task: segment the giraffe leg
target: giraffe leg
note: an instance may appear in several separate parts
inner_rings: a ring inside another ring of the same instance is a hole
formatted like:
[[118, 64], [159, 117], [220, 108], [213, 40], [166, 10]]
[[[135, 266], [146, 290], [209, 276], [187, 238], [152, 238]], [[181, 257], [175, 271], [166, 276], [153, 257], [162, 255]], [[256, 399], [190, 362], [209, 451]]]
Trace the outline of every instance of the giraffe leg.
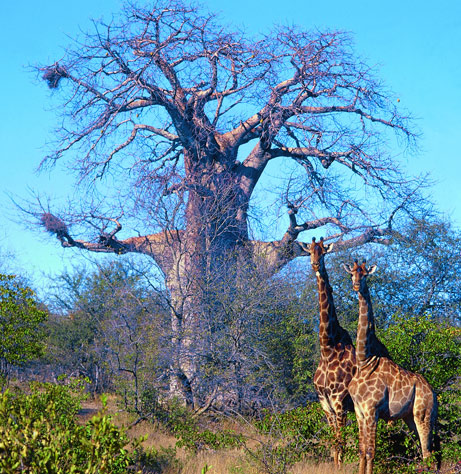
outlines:
[[359, 469], [358, 474], [365, 474], [366, 466], [366, 443], [365, 445], [366, 426], [365, 419], [357, 414], [357, 418], [359, 430]]
[[424, 404], [416, 400], [414, 412], [414, 422], [421, 445], [423, 460], [425, 460], [431, 457], [433, 452], [433, 437], [435, 429], [435, 425], [437, 416], [437, 402], [434, 394], [432, 403], [428, 403], [426, 399]]
[[342, 464], [343, 460], [344, 440], [344, 428], [346, 424], [347, 418], [347, 413], [344, 412], [337, 416], [336, 421], [337, 424], [336, 429], [335, 437], [336, 449], [338, 457], [338, 461], [337, 464], [339, 468]]
[[339, 454], [336, 443], [337, 431], [337, 422], [335, 412], [333, 407], [326, 397], [319, 395], [319, 400], [327, 419], [327, 422], [335, 437], [334, 443], [331, 447], [330, 452], [331, 456], [333, 459], [335, 467], [339, 467]]
[[339, 454], [338, 447], [336, 443], [338, 428], [337, 429], [336, 419], [335, 415], [329, 412], [326, 412], [327, 420], [328, 424], [333, 432], [335, 436], [335, 440], [334, 443], [331, 448], [331, 455], [333, 459], [335, 467], [339, 467]]
[[375, 413], [365, 415], [361, 414], [357, 416], [359, 427], [359, 474], [373, 474], [373, 466], [375, 454], [377, 419]]
[[426, 416], [422, 417], [415, 418], [415, 422], [416, 428], [421, 445], [423, 460], [428, 458], [432, 455], [433, 445], [433, 438], [434, 424], [431, 419], [432, 418], [430, 413], [426, 413]]
[[366, 467], [365, 474], [373, 474], [373, 468], [375, 453], [376, 444], [376, 440], [377, 420], [375, 414], [366, 421], [367, 425], [366, 438], [365, 456], [366, 460]]

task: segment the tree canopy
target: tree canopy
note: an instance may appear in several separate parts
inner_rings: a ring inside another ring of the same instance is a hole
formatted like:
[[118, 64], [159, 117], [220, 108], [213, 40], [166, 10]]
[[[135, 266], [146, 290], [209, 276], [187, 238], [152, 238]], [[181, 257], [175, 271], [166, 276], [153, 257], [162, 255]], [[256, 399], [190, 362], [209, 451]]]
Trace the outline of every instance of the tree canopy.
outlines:
[[47, 312], [43, 310], [37, 300], [33, 291], [27, 287], [15, 276], [0, 274], [0, 387], [6, 382], [10, 374], [11, 366], [23, 364], [28, 361], [41, 355], [44, 349], [44, 329], [43, 324], [48, 317]]
[[[360, 236], [359, 243], [379, 239], [386, 233], [391, 210], [408, 201], [414, 190], [386, 145], [388, 128], [412, 143], [414, 137], [408, 117], [397, 108], [397, 102], [374, 75], [374, 71], [357, 57], [349, 35], [341, 32], [307, 32], [294, 27], [277, 28], [260, 39], [222, 26], [214, 14], [178, 1], [158, 1], [144, 7], [128, 4], [120, 16], [111, 23], [96, 23], [93, 30], [78, 41], [60, 61], [40, 69], [50, 88], [62, 88], [64, 125], [57, 130], [57, 145], [42, 164], [52, 163], [68, 155], [79, 178], [88, 178], [92, 187], [112, 196], [109, 207], [93, 199], [69, 221], [93, 224], [92, 241], [72, 238], [67, 226], [45, 215], [42, 222], [67, 246], [75, 246], [95, 251], [120, 252], [139, 251], [153, 255], [161, 266], [167, 263], [158, 250], [159, 239], [150, 234], [118, 240], [117, 235], [122, 229], [122, 214], [143, 223], [142, 231], [168, 229], [187, 232], [198, 218], [211, 237], [224, 233], [231, 240], [248, 240], [248, 211], [255, 188], [269, 162], [279, 163], [280, 172], [288, 178], [282, 204], [289, 205], [290, 223], [283, 240], [292, 247], [280, 258], [304, 253], [295, 240], [301, 232], [329, 225], [335, 228], [336, 237]], [[366, 192], [374, 197], [362, 202]]]

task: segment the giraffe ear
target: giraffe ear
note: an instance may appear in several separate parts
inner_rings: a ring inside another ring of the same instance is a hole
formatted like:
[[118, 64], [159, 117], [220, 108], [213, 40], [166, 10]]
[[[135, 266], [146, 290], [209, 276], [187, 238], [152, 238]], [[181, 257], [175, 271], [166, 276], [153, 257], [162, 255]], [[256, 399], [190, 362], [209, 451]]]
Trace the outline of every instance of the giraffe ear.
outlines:
[[370, 275], [374, 274], [375, 273], [377, 269], [377, 265], [373, 265], [367, 270], [367, 274]]
[[334, 247], [334, 243], [330, 243], [332, 244], [324, 244], [324, 248], [326, 252], [327, 253], [328, 253], [332, 252]]
[[301, 248], [301, 251], [308, 253], [306, 254], [311, 254], [312, 252], [312, 244], [307, 244], [301, 241], [297, 241], [297, 242]]
[[346, 264], [342, 264], [342, 266], [347, 273], [352, 274], [353, 274], [352, 267], [348, 267]]

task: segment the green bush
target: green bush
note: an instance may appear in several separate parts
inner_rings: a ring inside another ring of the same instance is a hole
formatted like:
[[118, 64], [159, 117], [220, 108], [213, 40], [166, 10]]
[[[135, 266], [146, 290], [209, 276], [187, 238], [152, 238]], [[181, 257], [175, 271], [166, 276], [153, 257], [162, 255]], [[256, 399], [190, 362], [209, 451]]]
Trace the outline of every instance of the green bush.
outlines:
[[34, 292], [22, 283], [20, 279], [12, 275], [0, 274], [0, 388], [4, 387], [8, 381], [12, 365], [22, 365], [26, 362], [42, 355], [44, 348], [44, 328], [43, 323], [47, 320], [48, 314], [41, 308]]
[[19, 391], [6, 391], [0, 397], [0, 472], [7, 474], [25, 473], [36, 474], [40, 473], [59, 474], [112, 474], [125, 473], [132, 460], [126, 448], [128, 439], [124, 431], [113, 425], [108, 415], [103, 411], [83, 425], [78, 424], [76, 414], [80, 407], [80, 398], [74, 396], [71, 387], [48, 384], [35, 384], [30, 395]]
[[[284, 441], [274, 446], [274, 455], [283, 458], [283, 463], [287, 465], [291, 465], [308, 457], [313, 457], [317, 461], [328, 459], [329, 453], [329, 443], [333, 439], [324, 418], [324, 414], [319, 403], [312, 403], [305, 407], [299, 407], [281, 414], [277, 413], [268, 413], [261, 420], [256, 422], [255, 425], [260, 433]], [[264, 456], [268, 455], [267, 448], [263, 447], [265, 451]]]
[[181, 466], [180, 462], [176, 457], [176, 449], [171, 447], [167, 448], [162, 447], [159, 449], [152, 447], [145, 449], [138, 444], [132, 455], [133, 459], [134, 468], [139, 469], [144, 474], [160, 474], [172, 468], [179, 470]]
[[289, 467], [300, 461], [311, 459], [315, 462], [328, 459], [329, 453], [329, 447], [332, 437], [324, 418], [324, 415], [319, 403], [312, 403], [305, 407], [301, 407], [281, 413], [272, 413], [268, 411], [262, 419], [255, 422], [255, 426], [264, 437], [258, 449], [251, 449], [247, 447], [247, 451], [265, 472], [272, 474], [279, 474], [286, 473]]

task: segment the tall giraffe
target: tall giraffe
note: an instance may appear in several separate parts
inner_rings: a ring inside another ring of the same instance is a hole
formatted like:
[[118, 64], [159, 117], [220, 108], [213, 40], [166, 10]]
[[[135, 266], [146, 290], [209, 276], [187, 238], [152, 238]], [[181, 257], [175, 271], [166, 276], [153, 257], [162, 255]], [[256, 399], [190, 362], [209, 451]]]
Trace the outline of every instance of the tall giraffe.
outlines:
[[353, 267], [343, 266], [352, 276], [353, 288], [358, 292], [359, 304], [359, 317], [356, 346], [357, 372], [349, 385], [349, 392], [352, 398], [359, 428], [359, 474], [372, 474], [375, 452], [377, 423], [379, 418], [386, 420], [403, 419], [411, 429], [419, 435], [424, 459], [430, 456], [432, 449], [433, 432], [437, 415], [437, 402], [435, 393], [424, 377], [404, 369], [391, 360], [386, 348], [379, 340], [375, 334], [374, 318], [370, 295], [367, 283], [367, 276], [376, 272], [376, 266], [366, 268], [366, 261], [361, 266], [355, 261]]
[[323, 238], [317, 243], [313, 237], [311, 245], [307, 248], [310, 255], [311, 265], [316, 275], [318, 287], [320, 320], [319, 325], [320, 361], [314, 376], [314, 385], [322, 407], [326, 415], [328, 423], [335, 433], [335, 444], [332, 450], [335, 466], [339, 467], [342, 461], [343, 441], [342, 429], [346, 422], [347, 412], [353, 410], [352, 400], [348, 392], [348, 386], [355, 372], [355, 350], [350, 335], [340, 326], [335, 309], [332, 290], [324, 263], [324, 255], [332, 250], [332, 245], [324, 245]]

